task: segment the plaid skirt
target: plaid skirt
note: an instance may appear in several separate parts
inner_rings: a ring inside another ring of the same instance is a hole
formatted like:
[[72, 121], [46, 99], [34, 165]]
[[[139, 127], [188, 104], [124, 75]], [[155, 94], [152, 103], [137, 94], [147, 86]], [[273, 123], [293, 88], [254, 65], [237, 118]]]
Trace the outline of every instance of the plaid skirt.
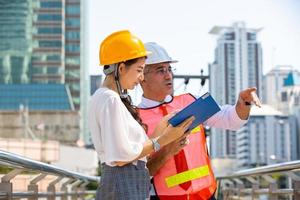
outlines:
[[149, 199], [150, 181], [150, 177], [149, 172], [145, 165], [145, 162], [138, 160], [136, 165], [132, 164], [128, 164], [119, 168], [118, 166], [112, 167], [102, 163], [101, 168], [101, 177], [100, 184], [97, 190], [96, 196], [96, 200], [144, 200]]

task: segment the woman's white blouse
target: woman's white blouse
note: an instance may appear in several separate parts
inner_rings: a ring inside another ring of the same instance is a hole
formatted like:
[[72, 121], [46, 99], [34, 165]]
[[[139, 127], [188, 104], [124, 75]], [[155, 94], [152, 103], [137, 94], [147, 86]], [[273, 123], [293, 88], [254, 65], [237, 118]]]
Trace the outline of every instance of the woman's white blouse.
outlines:
[[[128, 162], [133, 160], [139, 156], [143, 149], [143, 144], [148, 138], [142, 126], [135, 120], [122, 102], [119, 95], [114, 91], [107, 88], [99, 88], [92, 97], [90, 101], [89, 114], [89, 125], [93, 142], [101, 162], [111, 166], [116, 166], [115, 162], [118, 161]], [[146, 161], [145, 157], [139, 160]]]

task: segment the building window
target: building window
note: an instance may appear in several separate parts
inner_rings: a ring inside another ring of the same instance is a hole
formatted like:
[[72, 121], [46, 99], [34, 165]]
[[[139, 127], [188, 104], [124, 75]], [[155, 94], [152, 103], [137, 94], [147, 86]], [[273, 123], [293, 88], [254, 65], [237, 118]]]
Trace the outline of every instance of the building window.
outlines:
[[78, 6], [67, 6], [66, 9], [66, 14], [80, 14], [80, 7]]
[[256, 40], [256, 34], [254, 33], [247, 33], [247, 40]]
[[62, 46], [62, 42], [60, 41], [39, 41], [39, 47], [61, 47]]
[[47, 72], [47, 68], [45, 67], [36, 67], [38, 68], [35, 67], [33, 68], [32, 69], [33, 74], [46, 74]]
[[78, 19], [68, 19], [70, 18], [66, 19], [66, 25], [69, 27], [80, 27], [80, 20]]
[[67, 44], [66, 47], [66, 52], [79, 52], [80, 50], [80, 46], [79, 45]]
[[67, 63], [65, 64], [75, 65], [79, 65], [80, 63], [80, 57], [66, 57], [65, 62]]
[[226, 33], [225, 36], [225, 40], [234, 40], [235, 38], [235, 33], [233, 32], [231, 33]]
[[62, 74], [62, 68], [58, 67], [52, 67], [50, 68], [51, 67], [47, 68], [47, 73], [50, 74]]
[[80, 76], [80, 70], [66, 70], [65, 75], [67, 76], [65, 77], [79, 78]]
[[40, 2], [41, 6], [41, 8], [62, 8], [62, 2], [56, 1], [58, 2]]
[[47, 61], [61, 61], [61, 56], [59, 55], [48, 55], [47, 57]]
[[53, 14], [39, 14], [38, 17], [38, 21], [60, 21], [62, 20], [62, 16], [61, 15]]
[[286, 102], [287, 100], [287, 92], [282, 92], [281, 95], [281, 100], [282, 102]]
[[52, 28], [39, 28], [38, 31], [39, 34], [60, 34], [62, 33], [62, 29], [60, 28], [56, 28], [50, 27]]
[[11, 59], [11, 71], [12, 79], [13, 83], [19, 83], [23, 82], [21, 80], [21, 75], [23, 74], [24, 68], [23, 64], [24, 58], [22, 57], [18, 57], [12, 56]]
[[67, 32], [66, 33], [66, 39], [71, 39], [69, 40], [76, 39], [80, 39], [80, 33], [76, 31], [69, 31]]
[[300, 98], [299, 94], [295, 94], [294, 97], [294, 105], [297, 106], [298, 106], [300, 102], [299, 103]]

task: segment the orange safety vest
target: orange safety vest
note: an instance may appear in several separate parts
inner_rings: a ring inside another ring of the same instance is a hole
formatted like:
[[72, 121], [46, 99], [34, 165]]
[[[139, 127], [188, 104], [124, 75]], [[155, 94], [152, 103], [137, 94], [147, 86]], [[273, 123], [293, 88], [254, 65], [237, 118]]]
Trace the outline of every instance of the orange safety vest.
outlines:
[[[188, 137], [190, 143], [183, 148], [188, 166], [188, 171], [177, 173], [175, 162], [173, 157], [166, 162], [154, 176], [154, 186], [157, 194], [161, 200], [206, 200], [210, 199], [216, 190], [217, 184], [212, 169], [207, 149], [204, 129], [202, 125], [194, 129]], [[181, 109], [185, 107], [196, 99], [190, 94], [184, 94], [182, 95], [173, 97], [171, 102], [162, 104], [156, 107], [148, 108], [140, 108], [139, 111], [141, 117], [144, 123], [148, 124], [148, 137], [153, 133], [155, 127], [163, 116], [160, 106], [165, 106], [168, 112], [169, 113], [176, 109]], [[183, 189], [178, 185], [191, 180], [191, 186], [186, 190]]]

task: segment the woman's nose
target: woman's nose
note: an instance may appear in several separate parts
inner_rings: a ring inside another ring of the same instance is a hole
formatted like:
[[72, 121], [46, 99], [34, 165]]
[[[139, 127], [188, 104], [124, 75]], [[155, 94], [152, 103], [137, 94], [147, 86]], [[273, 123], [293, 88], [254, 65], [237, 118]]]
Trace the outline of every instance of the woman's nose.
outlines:
[[143, 73], [139, 76], [139, 80], [142, 81], [144, 80], [144, 74]]

